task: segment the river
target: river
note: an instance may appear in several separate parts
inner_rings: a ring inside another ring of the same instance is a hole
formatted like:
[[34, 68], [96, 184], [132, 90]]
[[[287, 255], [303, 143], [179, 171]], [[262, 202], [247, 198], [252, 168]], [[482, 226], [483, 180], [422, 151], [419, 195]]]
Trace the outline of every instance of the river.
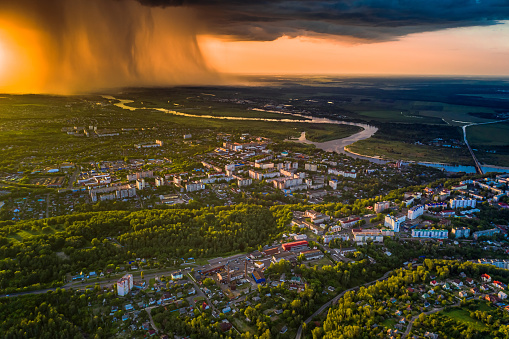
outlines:
[[[198, 115], [180, 112], [163, 108], [145, 108], [147, 107], [138, 108], [127, 105], [134, 102], [133, 100], [119, 99], [109, 95], [103, 95], [102, 97], [108, 100], [112, 100], [119, 101], [113, 105], [131, 111], [147, 109], [152, 109], [169, 114], [194, 118], [216, 119], [223, 120], [234, 120], [255, 121], [303, 123], [336, 124], [343, 124], [361, 127], [362, 131], [345, 138], [328, 141], [320, 143], [307, 140], [303, 131], [298, 139], [289, 139], [290, 141], [315, 145], [316, 147], [325, 151], [341, 153], [357, 159], [367, 160], [374, 163], [381, 164], [385, 164], [390, 161], [375, 157], [371, 157], [353, 153], [346, 150], [344, 148], [358, 141], [367, 139], [374, 135], [378, 129], [370, 125], [345, 121], [332, 120], [327, 118], [310, 117], [295, 113], [284, 113], [276, 111], [266, 111], [269, 112], [290, 115], [301, 118], [303, 120], [287, 119], [253, 118], [205, 115]], [[476, 173], [475, 166], [466, 166], [437, 163], [419, 162], [405, 162], [404, 160], [403, 164], [415, 163], [426, 166], [442, 169], [449, 172], [457, 172]], [[509, 173], [509, 167], [500, 167], [488, 165], [482, 166], [483, 172], [498, 172]]]

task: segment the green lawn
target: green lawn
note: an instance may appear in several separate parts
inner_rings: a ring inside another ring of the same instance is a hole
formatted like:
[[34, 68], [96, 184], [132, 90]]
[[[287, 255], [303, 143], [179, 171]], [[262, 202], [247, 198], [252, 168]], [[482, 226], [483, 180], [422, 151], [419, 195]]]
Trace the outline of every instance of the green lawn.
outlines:
[[473, 161], [466, 148], [454, 149], [421, 145], [416, 145], [398, 141], [385, 140], [377, 137], [372, 138], [356, 142], [347, 148], [351, 151], [362, 155], [373, 156], [379, 156], [389, 160], [408, 160], [422, 162], [435, 162], [468, 165], [473, 165]]
[[333, 265], [331, 261], [326, 257], [325, 257], [321, 259], [308, 262], [306, 263], [311, 267], [316, 265], [320, 268], [326, 265]]
[[443, 124], [443, 121], [434, 117], [430, 117], [421, 115], [421, 114], [410, 111], [402, 110], [382, 110], [378, 111], [368, 111], [356, 112], [365, 117], [373, 118], [382, 122], [410, 123], [415, 123], [438, 124]]
[[357, 126], [347, 125], [336, 125], [314, 124], [303, 124], [302, 130], [306, 132], [306, 139], [315, 142], [324, 142], [336, 139], [344, 138], [359, 132], [363, 129]]
[[397, 323], [398, 321], [396, 319], [392, 318], [388, 319], [385, 319], [382, 323], [382, 325], [389, 329], [394, 329], [394, 327]]
[[449, 311], [443, 311], [442, 314], [446, 316], [454, 319], [463, 323], [468, 326], [473, 328], [477, 330], [482, 330], [487, 329], [487, 326], [485, 325], [481, 322], [475, 319], [471, 318], [468, 311], [462, 308], [460, 309], [453, 309]]
[[482, 125], [472, 126], [467, 128], [467, 136], [470, 144], [474, 147], [477, 145], [500, 146], [505, 146], [509, 145], [509, 122], [500, 122], [502, 123]]

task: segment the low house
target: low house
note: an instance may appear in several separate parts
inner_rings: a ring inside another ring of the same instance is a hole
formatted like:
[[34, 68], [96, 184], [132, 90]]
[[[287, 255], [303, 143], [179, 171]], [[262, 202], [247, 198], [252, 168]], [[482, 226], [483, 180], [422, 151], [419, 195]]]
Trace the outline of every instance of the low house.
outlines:
[[469, 290], [472, 294], [476, 295], [476, 294], [480, 293], [479, 289], [476, 287], [474, 287]]
[[499, 291], [497, 295], [501, 300], [503, 300], [507, 299], [507, 294], [501, 291]]
[[226, 332], [230, 330], [233, 326], [229, 321], [225, 319], [224, 321], [219, 324], [219, 327], [222, 332]]
[[482, 282], [488, 283], [486, 282], [491, 282], [491, 276], [490, 276], [487, 274], [482, 274], [481, 277]]
[[439, 285], [438, 284], [436, 280], [434, 280], [430, 282], [430, 285], [435, 287], [435, 286]]
[[468, 293], [465, 291], [460, 291], [459, 293], [459, 297], [463, 298], [468, 296]]
[[494, 281], [492, 284], [493, 287], [500, 289], [505, 289], [506, 285], [499, 281]]
[[466, 283], [470, 285], [473, 285], [474, 284], [474, 280], [471, 278], [466, 278]]
[[451, 283], [458, 288], [461, 288], [463, 286], [463, 282], [458, 279], [456, 279]]
[[489, 286], [490, 285], [484, 284], [480, 286], [480, 290], [484, 291], [488, 291], [490, 289]]
[[486, 300], [494, 304], [495, 304], [501, 301], [501, 300], [498, 296], [494, 295], [486, 295], [485, 297], [485, 301]]
[[450, 286], [449, 283], [446, 283], [441, 287], [446, 290], [450, 290]]
[[181, 272], [176, 272], [171, 274], [171, 278], [174, 280], [178, 280], [183, 279], [183, 273]]

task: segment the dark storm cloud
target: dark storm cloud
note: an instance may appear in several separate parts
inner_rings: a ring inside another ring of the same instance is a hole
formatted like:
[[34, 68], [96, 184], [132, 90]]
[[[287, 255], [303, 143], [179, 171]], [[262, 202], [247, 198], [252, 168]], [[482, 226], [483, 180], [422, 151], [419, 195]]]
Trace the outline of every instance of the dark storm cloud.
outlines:
[[305, 0], [296, 1], [274, 0], [270, 1], [238, 0], [137, 0], [143, 4], [149, 6], [187, 6], [195, 8], [207, 24], [212, 33], [227, 35], [237, 39], [258, 40], [272, 40], [284, 35], [291, 36], [320, 34], [346, 36], [377, 41], [392, 40], [411, 33], [433, 31], [448, 28], [492, 25], [509, 18], [509, 0], [347, 0], [335, 1]]

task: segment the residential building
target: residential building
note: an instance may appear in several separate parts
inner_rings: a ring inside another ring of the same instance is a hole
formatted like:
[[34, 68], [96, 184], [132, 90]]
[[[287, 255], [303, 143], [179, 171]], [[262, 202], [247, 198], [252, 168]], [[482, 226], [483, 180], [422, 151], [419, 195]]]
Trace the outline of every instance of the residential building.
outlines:
[[439, 202], [441, 203], [431, 203], [425, 204], [425, 210], [427, 210], [431, 208], [447, 208], [447, 203], [443, 202]]
[[455, 227], [457, 228], [452, 228], [452, 233], [456, 239], [461, 238], [468, 238], [470, 235], [470, 229], [467, 227]]
[[124, 296], [128, 294], [131, 290], [133, 287], [133, 278], [132, 274], [127, 274], [120, 278], [117, 282], [117, 294], [120, 296]]
[[337, 188], [338, 180], [334, 179], [332, 179], [329, 181], [329, 185], [333, 190], [337, 190]]
[[252, 184], [252, 179], [250, 178], [242, 178], [238, 177], [237, 181], [238, 187], [243, 187], [248, 186]]
[[352, 229], [352, 233], [354, 238], [354, 241], [359, 242], [368, 242], [366, 241], [371, 240], [374, 242], [383, 242], [384, 235], [385, 236], [394, 236], [394, 232], [393, 231], [374, 229]]
[[142, 190], [150, 186], [146, 183], [144, 178], [140, 178], [136, 180], [136, 187], [138, 190]]
[[164, 178], [160, 177], [156, 177], [155, 180], [155, 186], [157, 187], [164, 186], [165, 183]]
[[310, 218], [311, 222], [315, 223], [322, 223], [330, 220], [330, 216], [317, 212], [313, 210], [306, 210], [304, 216], [308, 218]]
[[324, 257], [324, 255], [320, 250], [316, 249], [317, 250], [311, 250], [302, 252], [301, 254], [304, 255], [305, 259], [308, 260], [313, 260], [320, 259]]
[[422, 205], [418, 205], [413, 207], [408, 210], [408, 219], [413, 220], [417, 218], [423, 214], [424, 212], [424, 206]]
[[495, 235], [496, 234], [500, 233], [500, 229], [496, 228], [492, 228], [494, 229], [490, 229], [481, 231], [477, 231], [473, 233], [473, 236], [475, 240], [478, 240], [479, 237], [491, 237]]
[[456, 212], [453, 210], [444, 210], [439, 213], [440, 216], [445, 217], [451, 217], [456, 215]]
[[318, 171], [318, 165], [316, 164], [312, 164], [306, 163], [305, 166], [305, 170], [309, 171], [313, 171], [314, 172]]
[[482, 274], [481, 277], [482, 282], [486, 283], [491, 282], [491, 276], [487, 274]]
[[429, 229], [431, 230], [425, 229], [413, 229], [412, 232], [411, 236], [415, 238], [424, 238], [443, 239], [447, 239], [448, 237], [448, 230], [441, 230]]
[[389, 215], [388, 214], [385, 218], [384, 226], [391, 228], [394, 232], [398, 232], [400, 231], [400, 227], [406, 220], [406, 216], [402, 215], [395, 216]]
[[476, 204], [476, 200], [474, 199], [461, 198], [459, 199], [452, 199], [449, 201], [450, 207], [451, 209], [462, 208], [469, 208], [467, 207], [475, 208]]
[[333, 235], [324, 235], [323, 238], [324, 244], [327, 244], [331, 242], [332, 240], [337, 239], [341, 239], [344, 241], [349, 240], [349, 236], [345, 234], [335, 234]]
[[[311, 230], [314, 234], [318, 235], [322, 235], [325, 233], [324, 228], [325, 230], [325, 225], [324, 224], [316, 225], [310, 222], [306, 221], [305, 221], [301, 224], [305, 227], [306, 227]], [[324, 227], [320, 227], [323, 225]]]
[[495, 266], [499, 268], [505, 269], [509, 269], [509, 259], [478, 259], [478, 263], [481, 264], [486, 264]]
[[202, 183], [190, 183], [185, 185], [185, 188], [187, 192], [193, 192], [206, 189], [205, 188], [205, 185]]
[[384, 202], [379, 202], [375, 203], [374, 208], [374, 212], [377, 213], [381, 213], [386, 210], [390, 208], [390, 202], [388, 201], [382, 201]]
[[350, 217], [348, 218], [341, 219], [339, 220], [342, 228], [350, 228], [354, 226], [359, 222], [362, 220], [358, 217]]

